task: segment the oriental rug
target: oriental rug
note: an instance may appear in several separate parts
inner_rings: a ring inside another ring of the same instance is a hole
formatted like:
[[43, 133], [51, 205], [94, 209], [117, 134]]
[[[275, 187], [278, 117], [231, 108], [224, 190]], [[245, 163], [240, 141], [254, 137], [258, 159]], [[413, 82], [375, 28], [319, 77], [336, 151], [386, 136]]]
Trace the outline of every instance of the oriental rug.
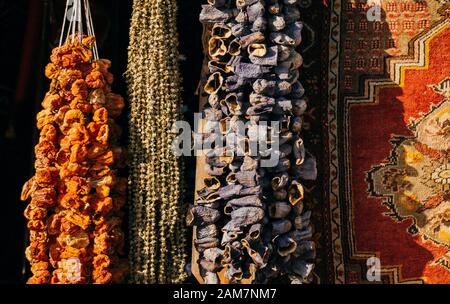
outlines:
[[328, 253], [322, 262], [324, 271], [319, 275], [322, 282], [331, 283], [450, 283], [450, 84], [450, 2], [443, 0], [371, 0], [331, 0], [328, 4], [330, 14], [328, 28], [326, 83], [323, 87], [324, 107], [325, 162], [323, 176], [326, 194], [322, 217], [324, 222], [321, 243]]

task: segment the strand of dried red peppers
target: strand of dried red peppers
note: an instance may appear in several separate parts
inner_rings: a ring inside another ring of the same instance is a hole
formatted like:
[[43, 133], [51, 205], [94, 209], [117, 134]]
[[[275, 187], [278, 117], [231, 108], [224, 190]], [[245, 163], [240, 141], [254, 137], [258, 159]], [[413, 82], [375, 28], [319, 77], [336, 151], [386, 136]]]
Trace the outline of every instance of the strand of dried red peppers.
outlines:
[[21, 200], [32, 198], [24, 213], [28, 221], [28, 227], [30, 234], [30, 244], [26, 251], [26, 256], [31, 264], [32, 276], [27, 283], [42, 284], [117, 283], [122, 281], [127, 271], [127, 262], [123, 259], [124, 235], [121, 228], [123, 214], [121, 210], [125, 203], [127, 179], [119, 176], [118, 172], [125, 166], [123, 149], [119, 144], [121, 130], [114, 120], [121, 112], [124, 106], [124, 101], [122, 97], [110, 91], [114, 76], [108, 72], [110, 61], [103, 59], [93, 61], [93, 49], [95, 38], [91, 36], [83, 36], [81, 42], [76, 38], [78, 34], [69, 37], [64, 45], [53, 50], [44, 74], [51, 80], [50, 88], [42, 103], [44, 109], [37, 114], [37, 126], [40, 131], [39, 143], [35, 146], [35, 175], [24, 185]]

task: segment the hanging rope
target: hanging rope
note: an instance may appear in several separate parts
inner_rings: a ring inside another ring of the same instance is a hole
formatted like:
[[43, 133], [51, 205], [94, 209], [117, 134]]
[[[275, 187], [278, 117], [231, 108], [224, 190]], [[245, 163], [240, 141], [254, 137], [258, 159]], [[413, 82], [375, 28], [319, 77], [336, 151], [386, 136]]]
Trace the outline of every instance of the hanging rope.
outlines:
[[[61, 47], [64, 41], [70, 38], [72, 43], [73, 43], [77, 37], [80, 44], [83, 38], [84, 30], [84, 26], [86, 26], [86, 34], [95, 38], [95, 33], [91, 13], [89, 0], [66, 0], [66, 4], [61, 32], [60, 36], [59, 45]], [[93, 59], [98, 60], [99, 58], [97, 44], [98, 43], [94, 42], [93, 49]], [[68, 25], [66, 30], [67, 19], [69, 20]], [[84, 11], [84, 20], [83, 17], [83, 9]]]

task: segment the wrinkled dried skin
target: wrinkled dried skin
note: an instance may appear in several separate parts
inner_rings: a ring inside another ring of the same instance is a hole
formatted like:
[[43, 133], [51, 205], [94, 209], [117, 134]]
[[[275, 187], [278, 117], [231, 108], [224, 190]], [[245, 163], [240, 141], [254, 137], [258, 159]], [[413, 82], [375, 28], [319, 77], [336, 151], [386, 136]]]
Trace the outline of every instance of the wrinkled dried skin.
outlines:
[[[29, 220], [42, 220], [46, 219], [47, 214], [47, 210], [46, 208], [38, 207], [33, 204], [29, 204], [25, 210], [24, 213], [25, 218]], [[29, 229], [32, 230], [43, 230], [41, 229]]]
[[119, 116], [122, 112], [125, 106], [125, 102], [122, 96], [116, 94], [110, 93], [109, 93], [106, 98], [106, 108], [110, 117], [115, 118]]
[[196, 231], [197, 234], [196, 235], [197, 239], [200, 240], [206, 238], [214, 238], [218, 236], [219, 235], [219, 231], [216, 225], [214, 224], [209, 224], [207, 225], [202, 227], [198, 227]]
[[276, 202], [271, 204], [268, 208], [268, 213], [270, 217], [276, 219], [280, 219], [284, 218], [288, 216], [292, 209], [291, 205], [285, 202]]
[[214, 60], [216, 60], [227, 53], [227, 48], [224, 41], [220, 38], [216, 37], [211, 37], [208, 44], [209, 46], [209, 53], [210, 57]]
[[194, 217], [194, 221], [200, 226], [205, 224], [209, 224], [217, 222], [221, 216], [219, 211], [214, 209], [202, 206], [196, 206], [192, 208], [192, 213]]
[[83, 99], [77, 96], [72, 100], [70, 104], [70, 108], [76, 110], [80, 110], [82, 113], [87, 114], [91, 112], [92, 110], [92, 106], [90, 103]]
[[205, 276], [204, 275], [204, 280], [205, 284], [219, 284], [219, 279], [218, 275], [214, 272], [207, 272]]
[[242, 190], [243, 186], [241, 185], [233, 184], [229, 184], [231, 185], [228, 185], [219, 189], [218, 192], [219, 195], [221, 199], [229, 199], [240, 194]]
[[229, 204], [236, 207], [244, 207], [248, 206], [259, 207], [263, 207], [263, 205], [259, 196], [257, 195], [249, 195], [251, 196], [246, 196], [239, 198], [234, 199], [229, 201], [228, 204]]
[[41, 188], [37, 190], [34, 191], [31, 195], [31, 202], [34, 206], [46, 208], [54, 206], [56, 202], [56, 193], [54, 189], [49, 187], [50, 188]]
[[277, 251], [280, 256], [285, 257], [296, 251], [297, 245], [297, 243], [292, 239], [289, 237], [285, 235], [278, 237], [275, 242], [277, 247]]
[[240, 43], [238, 39], [233, 39], [235, 40], [231, 41], [228, 47], [228, 54], [230, 54], [232, 56], [239, 56], [241, 52], [241, 47]]
[[207, 249], [219, 247], [219, 239], [217, 238], [203, 238], [205, 239], [197, 240], [195, 242], [195, 246], [197, 250], [201, 253]]
[[214, 262], [220, 263], [222, 258], [223, 258], [224, 251], [222, 249], [216, 248], [208, 248], [210, 249], [206, 249], [203, 253], [203, 258], [206, 260]]
[[298, 259], [293, 263], [292, 264], [292, 268], [293, 272], [300, 276], [303, 280], [305, 280], [311, 275], [314, 268], [314, 264], [312, 263], [308, 263], [302, 260]]
[[86, 85], [90, 88], [97, 89], [102, 88], [104, 87], [106, 83], [105, 79], [103, 75], [100, 71], [96, 70], [93, 70], [90, 74], [86, 76]]
[[57, 129], [56, 129], [54, 125], [50, 124], [46, 124], [42, 129], [40, 133], [40, 137], [39, 138], [40, 142], [46, 141], [56, 144], [58, 139], [59, 134]]
[[89, 243], [90, 243], [89, 236], [86, 232], [82, 231], [79, 231], [73, 234], [60, 234], [58, 238], [58, 242], [63, 246], [67, 246], [79, 249], [88, 247]]
[[219, 74], [221, 73], [213, 73], [209, 78], [206, 84], [205, 85], [204, 90], [209, 94], [214, 94], [222, 87], [223, 81], [223, 77]]
[[31, 262], [32, 263], [42, 261], [47, 261], [48, 259], [46, 250], [47, 252], [46, 244], [44, 243], [38, 243], [32, 242], [27, 248], [25, 253], [27, 260]]
[[266, 247], [260, 244], [257, 248], [252, 248], [251, 246], [245, 238], [244, 240], [240, 241], [247, 250], [248, 254], [251, 258], [255, 265], [259, 268], [264, 268], [267, 264], [267, 263], [269, 256], [269, 251], [268, 247]]
[[308, 211], [303, 214], [297, 216], [294, 220], [294, 225], [296, 228], [297, 229], [303, 229], [307, 227], [310, 223], [310, 221], [311, 211]]
[[[228, 158], [218, 156], [219, 148], [206, 157], [205, 172], [210, 176], [207, 180], [210, 184], [197, 191], [198, 197], [197, 204], [206, 205], [224, 215], [213, 227], [200, 222], [197, 228], [208, 246], [216, 246], [216, 227], [222, 225], [220, 246], [201, 250], [199, 266], [206, 283], [218, 281], [217, 274], [220, 270], [226, 282], [238, 282], [249, 275], [255, 279], [257, 270], [261, 275], [257, 277], [263, 282], [278, 276], [300, 277], [291, 266], [298, 257], [305, 260], [313, 259], [314, 252], [305, 242], [313, 236], [308, 212], [303, 212], [304, 189], [301, 182], [315, 179], [315, 162], [310, 160], [300, 136], [303, 128], [302, 116], [306, 110], [305, 90], [298, 80], [300, 75], [299, 69], [303, 63], [303, 58], [294, 48], [300, 44], [302, 24], [299, 20], [300, 14], [295, 0], [276, 1], [242, 0], [228, 2], [211, 0], [203, 7], [200, 19], [208, 29], [205, 51], [209, 54], [208, 73], [205, 78], [203, 92], [207, 94], [208, 103], [204, 111], [209, 133], [201, 136], [212, 141], [224, 136], [231, 154]], [[258, 135], [258, 127], [263, 121], [278, 120], [280, 124], [279, 142], [280, 148], [277, 152], [269, 147], [278, 139], [269, 134], [265, 140], [268, 145], [267, 149], [258, 151], [259, 157], [253, 157], [249, 138]], [[274, 151], [279, 158], [278, 164], [271, 168], [260, 168], [260, 157], [268, 157]], [[205, 253], [217, 252], [224, 246], [221, 262], [224, 269], [218, 269], [214, 259], [205, 259]], [[244, 139], [235, 135], [238, 122], [251, 122]]]
[[211, 5], [202, 5], [202, 10], [200, 16], [200, 21], [206, 23], [223, 22], [229, 19], [232, 15], [232, 11], [230, 10], [220, 10], [217, 8]]
[[221, 245], [224, 246], [227, 244], [231, 243], [239, 238], [243, 231], [239, 230], [237, 231], [223, 231], [222, 239], [221, 241]]
[[292, 224], [290, 220], [284, 219], [278, 219], [280, 220], [276, 220], [272, 221], [272, 235], [277, 236], [286, 233], [290, 231], [292, 227]]
[[305, 157], [305, 150], [302, 139], [298, 139], [294, 144], [293, 152], [296, 159], [295, 163], [298, 167], [299, 166], [302, 164], [303, 164]]
[[60, 95], [47, 93], [42, 103], [41, 104], [44, 109], [47, 109], [51, 111], [54, 111], [63, 105], [63, 99], [59, 96]]
[[256, 207], [243, 207], [235, 210], [231, 212], [230, 217], [231, 215], [231, 221], [235, 223], [236, 226], [243, 227], [256, 223], [260, 221], [261, 221], [264, 216], [264, 210], [260, 208]]
[[49, 109], [44, 109], [46, 110], [43, 110], [38, 113], [36, 118], [37, 122], [36, 127], [37, 125], [38, 130], [40, 130], [45, 126], [52, 123], [55, 119], [53, 112]]
[[296, 205], [302, 201], [304, 197], [304, 189], [302, 185], [296, 181], [293, 181], [289, 189], [289, 202], [293, 205], [295, 206]]
[[225, 273], [225, 277], [229, 280], [233, 282], [237, 282], [242, 280], [243, 276], [243, 273], [241, 267], [236, 268], [233, 264], [231, 264], [227, 267], [227, 271]]
[[260, 237], [262, 232], [262, 224], [255, 224], [251, 226], [249, 230], [248, 235], [249, 236], [251, 240], [259, 240]]
[[214, 191], [219, 189], [221, 185], [220, 181], [215, 177], [206, 177], [208, 178], [204, 178], [203, 183], [204, 181], [205, 186], [211, 191]]
[[215, 23], [211, 31], [211, 35], [212, 37], [216, 37], [224, 39], [230, 38], [232, 34], [231, 29], [227, 26], [223, 24], [217, 23]]
[[91, 221], [89, 217], [89, 216], [78, 214], [72, 211], [69, 211], [64, 218], [75, 225], [80, 227], [81, 229], [86, 230], [88, 227]]
[[21, 200], [24, 201], [28, 200], [31, 196], [32, 193], [36, 190], [37, 186], [37, 185], [34, 180], [34, 177], [33, 177], [30, 179], [23, 185], [21, 195]]

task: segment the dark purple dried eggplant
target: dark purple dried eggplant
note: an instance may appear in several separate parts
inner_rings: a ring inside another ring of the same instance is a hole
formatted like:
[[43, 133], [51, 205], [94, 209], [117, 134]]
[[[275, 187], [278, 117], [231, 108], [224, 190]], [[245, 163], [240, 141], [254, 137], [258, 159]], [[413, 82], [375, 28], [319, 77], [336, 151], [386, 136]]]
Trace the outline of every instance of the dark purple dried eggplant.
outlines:
[[218, 210], [199, 205], [198, 206], [194, 206], [192, 209], [192, 213], [194, 217], [194, 223], [199, 226], [202, 226], [207, 224], [211, 224], [216, 222], [220, 219], [221, 215], [219, 211]]
[[[209, 74], [205, 75], [204, 92], [209, 95], [204, 114], [206, 121], [204, 129], [207, 134], [200, 136], [213, 148], [206, 156], [205, 172], [210, 176], [204, 180], [205, 187], [197, 191], [197, 206], [205, 209], [192, 209], [192, 218], [197, 227], [197, 239], [194, 246], [200, 251], [199, 267], [206, 283], [218, 282], [217, 272], [225, 267], [225, 277], [232, 282], [255, 277], [258, 282], [266, 282], [277, 276], [285, 275], [293, 281], [308, 282], [313, 265], [309, 262], [315, 258], [315, 246], [311, 240], [313, 231], [310, 221], [311, 211], [304, 211], [305, 190], [302, 182], [316, 179], [317, 173], [315, 158], [306, 151], [302, 138], [303, 118], [307, 105], [304, 88], [298, 80], [300, 74], [298, 70], [303, 65], [303, 57], [295, 50], [302, 40], [301, 31], [303, 24], [299, 21], [300, 15], [296, 0], [208, 0], [209, 5], [204, 5], [200, 19], [209, 31], [205, 53], [209, 54], [207, 59]], [[269, 121], [278, 121], [279, 133], [267, 132], [261, 136], [260, 127]], [[272, 157], [278, 157], [274, 167], [264, 167], [265, 161]], [[226, 148], [220, 148], [220, 143], [224, 143]], [[245, 133], [241, 135], [243, 124]]]
[[233, 222], [236, 226], [243, 227], [254, 224], [262, 220], [264, 216], [264, 210], [260, 208], [256, 207], [243, 207], [235, 210], [231, 212], [230, 217], [231, 215], [231, 222]]

